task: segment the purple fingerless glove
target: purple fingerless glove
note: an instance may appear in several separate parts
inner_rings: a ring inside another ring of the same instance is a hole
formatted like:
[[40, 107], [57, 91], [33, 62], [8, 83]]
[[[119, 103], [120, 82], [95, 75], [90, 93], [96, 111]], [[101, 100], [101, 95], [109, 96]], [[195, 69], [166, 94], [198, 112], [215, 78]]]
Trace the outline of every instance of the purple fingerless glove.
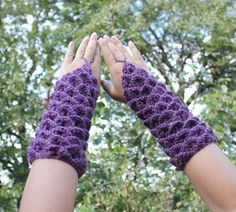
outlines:
[[124, 89], [124, 95], [129, 106], [142, 121], [144, 125], [148, 127], [153, 135], [157, 138], [165, 153], [171, 158], [170, 161], [178, 170], [183, 170], [186, 164], [191, 158], [195, 154], [207, 145], [216, 141], [216, 137], [211, 129], [206, 126], [206, 124], [201, 121], [190, 113], [188, 109], [180, 99], [176, 97], [168, 90], [164, 84], [158, 81], [144, 70], [133, 65], [125, 61], [124, 63], [122, 81], [122, 85]]
[[91, 66], [88, 61], [83, 67], [65, 75], [56, 83], [53, 94], [52, 92], [50, 103], [47, 111], [44, 115], [42, 120], [36, 133], [36, 138], [32, 141], [31, 145], [28, 149], [28, 159], [31, 164], [37, 159], [44, 159], [49, 158], [61, 160], [71, 165], [77, 172], [79, 177], [85, 173], [87, 166], [87, 160], [86, 156], [87, 146], [87, 141], [89, 137], [89, 130], [91, 126], [91, 119], [93, 115], [99, 93], [97, 81], [92, 75]]

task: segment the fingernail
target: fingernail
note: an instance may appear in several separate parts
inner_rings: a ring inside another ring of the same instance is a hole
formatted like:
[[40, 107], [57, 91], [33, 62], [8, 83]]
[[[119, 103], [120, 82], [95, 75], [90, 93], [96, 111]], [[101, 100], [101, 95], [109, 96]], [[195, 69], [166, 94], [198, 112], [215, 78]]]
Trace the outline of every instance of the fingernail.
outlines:
[[94, 32], [90, 35], [94, 37], [95, 36], [97, 36], [97, 34], [98, 33]]
[[117, 37], [113, 35], [112, 37], [111, 35], [111, 39], [116, 41], [117, 40], [119, 39]]
[[74, 44], [73, 40], [72, 42], [71, 40], [68, 45], [68, 47], [72, 47]]
[[109, 36], [105, 35], [104, 36], [105, 39], [109, 39]]
[[136, 46], [135, 45], [132, 41], [129, 41], [128, 44], [132, 46]]
[[99, 38], [99, 43], [102, 44], [103, 43], [103, 39], [101, 38]]

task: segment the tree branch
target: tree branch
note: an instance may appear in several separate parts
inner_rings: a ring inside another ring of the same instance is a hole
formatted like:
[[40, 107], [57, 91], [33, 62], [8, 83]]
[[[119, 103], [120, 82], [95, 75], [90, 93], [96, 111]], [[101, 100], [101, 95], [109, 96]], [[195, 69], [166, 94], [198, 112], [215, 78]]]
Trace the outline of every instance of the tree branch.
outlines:
[[199, 86], [197, 90], [193, 93], [187, 101], [186, 104], [189, 105], [190, 105], [192, 101], [198, 97], [199, 95], [203, 93], [208, 89], [212, 87], [213, 87], [213, 83], [208, 83], [210, 84], [205, 84], [201, 86]]

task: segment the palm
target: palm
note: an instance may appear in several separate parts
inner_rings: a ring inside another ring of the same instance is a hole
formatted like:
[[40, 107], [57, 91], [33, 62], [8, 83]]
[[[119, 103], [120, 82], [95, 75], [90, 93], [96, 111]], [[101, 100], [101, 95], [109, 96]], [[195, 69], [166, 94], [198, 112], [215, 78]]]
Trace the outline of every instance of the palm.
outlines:
[[97, 79], [98, 84], [100, 84], [100, 58], [101, 58], [100, 54], [100, 50], [97, 45], [97, 34], [93, 33], [90, 37], [88, 36], [83, 39], [79, 47], [76, 52], [76, 55], [74, 55], [74, 44], [72, 41], [68, 46], [67, 51], [65, 55], [64, 61], [61, 68], [60, 73], [61, 78], [62, 76], [75, 70], [82, 67], [86, 62], [87, 61], [93, 61], [91, 65], [92, 69], [93, 76]]
[[[140, 53], [133, 43], [131, 42], [129, 43], [129, 47], [132, 53], [132, 54], [128, 52], [128, 51], [119, 40], [119, 39], [114, 36], [113, 35], [111, 39], [107, 36], [103, 36], [105, 37], [99, 39], [99, 43], [103, 57], [110, 73], [112, 81], [111, 82], [104, 80], [102, 81], [102, 85], [105, 91], [114, 99], [121, 102], [126, 102], [126, 100], [124, 96], [124, 92], [123, 88], [121, 84], [122, 76], [123, 63], [122, 61], [126, 60], [131, 63], [146, 70], [148, 69]], [[122, 62], [117, 62], [117, 61], [121, 61]]]

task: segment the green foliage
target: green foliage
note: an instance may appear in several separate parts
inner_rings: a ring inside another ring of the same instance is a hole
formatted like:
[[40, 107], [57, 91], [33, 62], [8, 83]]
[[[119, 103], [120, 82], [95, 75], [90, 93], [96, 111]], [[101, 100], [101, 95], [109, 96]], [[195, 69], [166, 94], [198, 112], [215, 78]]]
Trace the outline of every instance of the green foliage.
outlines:
[[[236, 64], [235, 60], [236, 52], [236, 27], [235, 4], [233, 0], [212, 0], [206, 1], [200, 0], [186, 1], [138, 0], [62, 1], [19, 0], [13, 1], [1, 0], [0, 6], [0, 164], [0, 210], [11, 211], [16, 211], [19, 204], [22, 191], [28, 172], [28, 165], [26, 155], [26, 149], [34, 133], [47, 104], [51, 90], [55, 81], [55, 73], [60, 66], [67, 43], [72, 39], [78, 45], [83, 36], [95, 31], [101, 36], [105, 34], [116, 34], [126, 43], [131, 39], [135, 42], [156, 76], [167, 83], [172, 90], [194, 108], [195, 103], [203, 105], [205, 109], [201, 113], [202, 118], [217, 132], [220, 146], [235, 163], [236, 125], [235, 84]], [[202, 201], [183, 174], [175, 171], [154, 139], [135, 117], [127, 106], [113, 101], [103, 91], [98, 101], [89, 143], [89, 167], [86, 174], [79, 181], [75, 211], [207, 211]], [[103, 77], [108, 77], [107, 69], [103, 66]]]
[[236, 162], [236, 157], [235, 153], [236, 149], [235, 147], [236, 141], [236, 127], [235, 129], [236, 123], [236, 106], [235, 102], [236, 96], [236, 90], [230, 91], [225, 85], [221, 85], [218, 89], [215, 89], [208, 93], [204, 95], [200, 102], [207, 104], [207, 107], [203, 114], [205, 120], [213, 127], [216, 132], [218, 136], [218, 141], [220, 146], [225, 153], [231, 158], [234, 163]]

